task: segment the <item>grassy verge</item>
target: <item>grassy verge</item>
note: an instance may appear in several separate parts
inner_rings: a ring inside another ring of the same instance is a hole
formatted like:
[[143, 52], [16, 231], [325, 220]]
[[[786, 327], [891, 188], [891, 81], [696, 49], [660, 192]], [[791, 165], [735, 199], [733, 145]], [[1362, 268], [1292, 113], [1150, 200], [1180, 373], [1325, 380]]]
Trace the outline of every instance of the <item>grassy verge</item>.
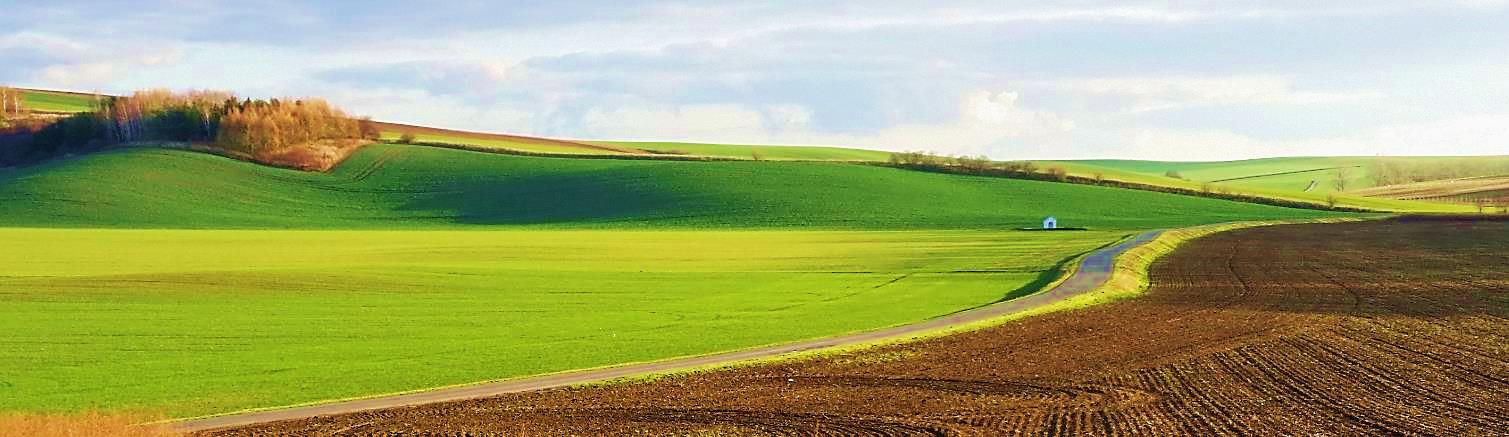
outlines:
[[121, 414], [82, 413], [84, 414], [8, 414], [0, 415], [0, 436], [51, 437], [165, 437], [182, 435], [165, 424], [139, 425], [152, 420], [150, 417]]

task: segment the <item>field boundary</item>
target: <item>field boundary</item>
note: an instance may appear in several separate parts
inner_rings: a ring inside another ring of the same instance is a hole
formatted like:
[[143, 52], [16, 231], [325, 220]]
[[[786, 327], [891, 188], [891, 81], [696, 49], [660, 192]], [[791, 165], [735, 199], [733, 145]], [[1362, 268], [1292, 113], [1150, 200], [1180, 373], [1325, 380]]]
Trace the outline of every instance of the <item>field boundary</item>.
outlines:
[[675, 357], [659, 360], [573, 370], [501, 380], [442, 387], [364, 397], [319, 401], [293, 405], [246, 410], [229, 414], [163, 421], [184, 432], [196, 432], [310, 417], [487, 397], [525, 391], [651, 379], [669, 375], [813, 356], [933, 337], [935, 332], [953, 332], [952, 327], [1000, 317], [1053, 298], [1053, 293], [1075, 278], [1083, 278], [1085, 260], [1102, 253], [1107, 261], [1117, 253], [1151, 240], [1163, 231], [1152, 231], [1128, 236], [1065, 260], [1060, 275], [1040, 290], [1014, 299], [997, 302], [917, 322], [814, 339], [748, 348], [705, 355]]
[[1148, 288], [1147, 268], [1158, 258], [1190, 240], [1222, 231], [1269, 225], [1358, 221], [1363, 219], [1324, 219], [1242, 222], [1143, 232], [1075, 257], [1063, 275], [1037, 292], [1013, 299], [958, 312], [915, 323], [829, 337], [718, 353], [586, 369], [401, 393], [270, 408], [167, 422], [180, 431], [195, 432], [322, 416], [490, 397], [502, 394], [640, 380], [653, 380], [664, 376], [783, 360], [806, 358], [919, 340], [987, 328], [1029, 316], [1077, 308], [1136, 296]]
[[1281, 176], [1306, 173], [1334, 170], [1345, 168], [1361, 168], [1361, 165], [1346, 166], [1331, 167], [1289, 171], [1254, 175], [1211, 180], [1206, 182], [1215, 183], [1262, 178], [1277, 176]]

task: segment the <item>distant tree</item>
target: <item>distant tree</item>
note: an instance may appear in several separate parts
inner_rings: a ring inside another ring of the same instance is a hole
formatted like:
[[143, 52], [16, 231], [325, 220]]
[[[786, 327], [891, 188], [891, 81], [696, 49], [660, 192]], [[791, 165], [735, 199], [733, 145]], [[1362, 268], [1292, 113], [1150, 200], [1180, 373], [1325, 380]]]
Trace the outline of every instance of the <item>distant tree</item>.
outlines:
[[1331, 184], [1334, 189], [1339, 192], [1344, 191], [1347, 189], [1351, 172], [1351, 167], [1341, 167], [1334, 170], [1332, 177]]
[[1339, 201], [1338, 197], [1334, 194], [1328, 194], [1326, 198], [1326, 202], [1329, 207], [1334, 208], [1336, 207]]
[[381, 130], [376, 123], [369, 117], [362, 117], [357, 120], [361, 137], [362, 139], [373, 140], [379, 139], [381, 135]]
[[1064, 167], [1058, 166], [1054, 166], [1047, 168], [1046, 173], [1054, 179], [1061, 181], [1067, 180], [1068, 172]]
[[1105, 179], [1104, 173], [1096, 171], [1092, 175], [1094, 181], [1098, 184], [1104, 183]]
[[416, 141], [417, 137], [412, 133], [404, 133], [399, 137], [398, 142], [402, 144], [412, 144]]
[[762, 161], [764, 158], [763, 154], [756, 149], [751, 149], [751, 159], [755, 161]]
[[1479, 214], [1484, 214], [1488, 207], [1490, 206], [1489, 199], [1485, 198], [1476, 198], [1473, 202], [1476, 207]]
[[965, 172], [982, 174], [990, 170], [993, 166], [993, 162], [985, 155], [980, 155], [976, 156], [961, 156], [954, 158], [955, 165]]
[[1171, 178], [1178, 179], [1185, 179], [1177, 170], [1169, 170], [1165, 172], [1164, 176]]

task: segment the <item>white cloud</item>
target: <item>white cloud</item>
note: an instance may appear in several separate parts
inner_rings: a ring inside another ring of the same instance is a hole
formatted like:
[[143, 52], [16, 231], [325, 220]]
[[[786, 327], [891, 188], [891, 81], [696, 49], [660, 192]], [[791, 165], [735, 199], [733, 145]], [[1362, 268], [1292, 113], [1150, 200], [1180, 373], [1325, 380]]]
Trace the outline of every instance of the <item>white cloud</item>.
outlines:
[[15, 33], [0, 35], [0, 49], [24, 49], [37, 51], [56, 57], [69, 58], [78, 56], [86, 51], [87, 45], [70, 38], [50, 34], [28, 31], [23, 31]]
[[1469, 115], [1428, 121], [1381, 127], [1354, 135], [1293, 142], [1283, 149], [1313, 151], [1313, 154], [1360, 155], [1509, 155], [1509, 112]]
[[801, 130], [809, 128], [813, 113], [811, 109], [801, 105], [793, 104], [768, 105], [765, 110], [768, 121], [770, 121], [771, 127], [779, 131], [784, 131]]
[[672, 108], [625, 107], [608, 110], [596, 108], [587, 111], [581, 120], [586, 138], [621, 138], [651, 140], [691, 140], [702, 139], [708, 141], [737, 142], [770, 136], [761, 113], [740, 105], [726, 104], [688, 105]]
[[993, 92], [986, 90], [978, 90], [968, 94], [963, 98], [962, 109], [965, 123], [993, 129], [1001, 129], [1016, 136], [1069, 131], [1076, 127], [1072, 121], [1061, 119], [1058, 115], [1047, 112], [1026, 110], [1018, 106], [1019, 93], [1012, 91]]
[[68, 87], [95, 87], [107, 84], [116, 77], [119, 70], [116, 64], [105, 62], [53, 65], [43, 69], [39, 76], [44, 83]]
[[1125, 100], [1125, 110], [1133, 113], [1207, 106], [1268, 104], [1299, 105], [1314, 105], [1382, 98], [1385, 94], [1375, 91], [1306, 91], [1297, 89], [1292, 78], [1274, 75], [1242, 75], [1232, 76], [1113, 77], [1055, 81], [1046, 83], [1048, 87], [1089, 96], [1111, 97]]

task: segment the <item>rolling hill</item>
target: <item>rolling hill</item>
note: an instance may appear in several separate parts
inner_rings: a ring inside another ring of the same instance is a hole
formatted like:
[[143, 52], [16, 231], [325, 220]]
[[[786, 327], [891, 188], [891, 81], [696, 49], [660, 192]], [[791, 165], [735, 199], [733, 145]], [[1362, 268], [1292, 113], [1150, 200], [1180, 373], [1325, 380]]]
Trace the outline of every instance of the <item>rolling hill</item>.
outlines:
[[[1340, 206], [1379, 210], [1409, 212], [1465, 212], [1471, 209], [1464, 205], [1385, 196], [1352, 191], [1376, 186], [1367, 165], [1373, 157], [1303, 157], [1206, 162], [1107, 160], [1040, 161], [1041, 167], [1061, 166], [1072, 175], [1089, 178], [1099, 175], [1109, 180], [1196, 190], [1214, 187], [1236, 193], [1320, 204], [1328, 203], [1333, 196]], [[670, 142], [566, 140], [530, 136], [474, 132], [383, 122], [379, 122], [383, 140], [395, 141], [405, 134], [413, 135], [415, 142], [499, 153], [572, 157], [629, 156], [698, 157], [753, 160], [882, 162], [889, 158], [891, 152], [843, 147], [746, 145]], [[87, 111], [95, 98], [92, 94], [23, 89], [24, 104], [34, 110], [57, 113]], [[1349, 168], [1347, 192], [1338, 193], [1331, 184], [1332, 172], [1339, 168]], [[1399, 162], [1427, 165], [1462, 158], [1442, 157], [1391, 158]], [[1167, 178], [1163, 175], [1170, 170], [1179, 172], [1184, 179]], [[1509, 162], [1509, 157], [1484, 157], [1489, 159]]]
[[760, 228], [805, 227], [853, 229], [916, 228], [953, 229], [1001, 229], [1034, 226], [1044, 215], [1057, 215], [1065, 226], [1130, 229], [1173, 227], [1234, 220], [1319, 217], [1328, 213], [1125, 189], [1011, 179], [938, 174], [852, 164], [807, 162], [592, 160], [512, 156], [416, 146], [381, 144], [367, 147], [327, 174], [276, 169], [195, 152], [146, 148], [108, 151], [0, 173], [0, 226], [202, 228], [393, 228], [438, 227], [473, 224], [566, 227], [667, 227]]
[[62, 91], [23, 89], [20, 88], [23, 106], [33, 111], [57, 113], [69, 113], [84, 112], [92, 110], [95, 98], [93, 94]]
[[[1287, 157], [1231, 161], [1196, 162], [1119, 160], [1089, 160], [1049, 161], [1044, 164], [1063, 166], [1072, 174], [1082, 176], [1099, 174], [1110, 180], [1201, 190], [1209, 188], [1259, 196], [1324, 204], [1333, 194], [1339, 205], [1379, 210], [1406, 212], [1467, 212], [1468, 208], [1462, 205], [1375, 196], [1367, 189], [1376, 185], [1370, 172], [1370, 164], [1376, 157]], [[1463, 159], [1459, 157], [1389, 157], [1392, 161], [1423, 165]], [[1337, 191], [1332, 182], [1339, 168], [1347, 168], [1346, 191]], [[1474, 158], [1509, 162], [1508, 156]], [[1169, 171], [1177, 172], [1183, 179], [1164, 176]]]
[[741, 145], [674, 142], [598, 141], [588, 141], [588, 143], [633, 148], [667, 154], [753, 159], [778, 160], [847, 161], [866, 161], [883, 162], [889, 158], [890, 153], [882, 151], [840, 147], [806, 146]]

